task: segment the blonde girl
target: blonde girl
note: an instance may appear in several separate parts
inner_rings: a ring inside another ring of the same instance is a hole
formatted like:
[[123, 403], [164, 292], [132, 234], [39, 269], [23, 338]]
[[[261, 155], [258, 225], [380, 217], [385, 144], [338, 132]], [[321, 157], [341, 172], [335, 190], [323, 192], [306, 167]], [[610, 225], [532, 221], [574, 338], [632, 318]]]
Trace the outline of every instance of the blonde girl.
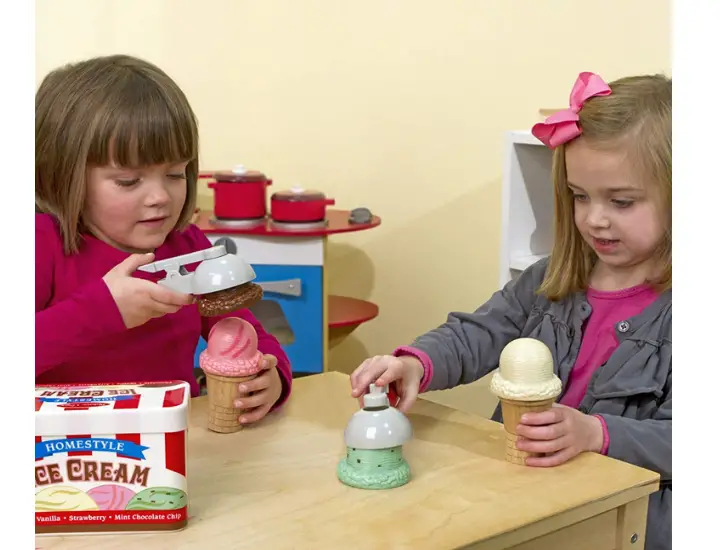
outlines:
[[[555, 467], [583, 452], [598, 452], [660, 473], [662, 489], [650, 497], [646, 550], [671, 549], [672, 473], [672, 294], [671, 290], [672, 82], [660, 75], [626, 77], [607, 84], [597, 74], [581, 72], [570, 95], [570, 106], [534, 127], [532, 133], [554, 152], [553, 175], [555, 203], [554, 245], [550, 256], [531, 266], [472, 313], [450, 313], [446, 322], [390, 354], [367, 359], [351, 374], [352, 396], [362, 396], [370, 383], [394, 385], [400, 397], [399, 407], [407, 411], [422, 391], [445, 389], [473, 382], [497, 368], [501, 350], [516, 337], [541, 339], [553, 353], [555, 371], [564, 386], [557, 405], [551, 411], [525, 415], [517, 429], [520, 449], [545, 455], [526, 459], [527, 466]], [[498, 406], [492, 419], [503, 420]]]

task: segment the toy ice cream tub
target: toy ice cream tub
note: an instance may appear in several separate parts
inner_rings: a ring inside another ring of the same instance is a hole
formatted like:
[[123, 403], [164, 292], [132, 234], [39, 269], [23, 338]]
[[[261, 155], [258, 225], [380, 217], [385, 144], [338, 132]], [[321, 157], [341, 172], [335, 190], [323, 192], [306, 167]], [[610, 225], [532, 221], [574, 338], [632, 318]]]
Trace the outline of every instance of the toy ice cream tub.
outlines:
[[190, 388], [184, 380], [146, 383], [87, 385], [36, 385], [35, 392], [35, 529], [38, 535], [122, 532], [149, 532], [179, 530], [187, 525], [187, 460], [188, 413]]

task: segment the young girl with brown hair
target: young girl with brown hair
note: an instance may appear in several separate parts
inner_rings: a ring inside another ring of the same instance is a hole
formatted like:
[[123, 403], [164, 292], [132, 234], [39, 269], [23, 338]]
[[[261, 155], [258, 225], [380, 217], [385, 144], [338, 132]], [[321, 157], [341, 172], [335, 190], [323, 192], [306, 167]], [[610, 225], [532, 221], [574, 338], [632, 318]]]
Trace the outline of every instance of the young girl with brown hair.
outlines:
[[[446, 389], [473, 382], [497, 368], [502, 349], [515, 338], [528, 337], [542, 341], [552, 351], [555, 371], [564, 385], [557, 405], [550, 411], [525, 415], [517, 429], [519, 449], [545, 455], [526, 459], [529, 466], [546, 467], [560, 465], [582, 452], [598, 452], [660, 473], [662, 489], [650, 497], [646, 550], [671, 549], [672, 457], [672, 295], [671, 290], [672, 82], [659, 75], [622, 78], [609, 84], [593, 73], [581, 73], [572, 91], [569, 108], [555, 114], [533, 128], [533, 134], [554, 151], [553, 176], [555, 202], [554, 243], [550, 256], [534, 264], [472, 313], [450, 313], [446, 322], [390, 354], [367, 359], [351, 374], [352, 396], [361, 396], [372, 382], [381, 386], [393, 383], [400, 397], [399, 407], [407, 411], [422, 391]], [[501, 422], [501, 410], [498, 406], [492, 418]]]
[[[211, 247], [209, 239], [190, 222], [195, 209], [198, 168], [198, 131], [195, 116], [183, 92], [169, 76], [155, 66], [137, 58], [119, 55], [92, 59], [59, 68], [46, 76], [36, 94], [36, 173], [35, 192], [36, 272], [35, 277], [36, 383], [84, 382], [89, 383], [179, 379], [189, 382], [193, 397], [199, 390], [193, 373], [195, 349], [200, 336], [206, 337], [219, 318], [202, 318], [192, 298], [156, 284], [164, 275], [136, 271], [141, 265]], [[247, 410], [241, 422], [256, 422], [288, 398], [293, 380], [289, 360], [274, 337], [267, 333], [247, 309], [230, 313], [251, 322], [258, 334], [258, 349], [264, 354], [262, 374], [238, 388], [237, 406]]]

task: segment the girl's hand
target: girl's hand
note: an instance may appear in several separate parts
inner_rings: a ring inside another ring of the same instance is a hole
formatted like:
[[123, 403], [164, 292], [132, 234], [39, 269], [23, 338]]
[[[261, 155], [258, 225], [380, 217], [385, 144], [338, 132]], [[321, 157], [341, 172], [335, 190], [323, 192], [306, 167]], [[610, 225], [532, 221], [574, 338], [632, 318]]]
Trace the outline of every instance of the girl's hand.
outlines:
[[155, 283], [142, 279], [131, 277], [133, 273], [141, 266], [153, 261], [155, 254], [133, 254], [109, 271], [103, 278], [117, 306], [125, 325], [129, 329], [143, 324], [153, 318], [161, 317], [167, 314], [176, 312], [183, 307], [193, 303], [195, 298], [191, 295], [179, 293]]
[[517, 443], [517, 448], [523, 451], [537, 453], [547, 453], [547, 456], [526, 458], [526, 466], [546, 467], [557, 466], [586, 451], [593, 452], [601, 452], [603, 444], [603, 431], [601, 421], [596, 417], [584, 414], [577, 410], [563, 405], [555, 404], [551, 410], [539, 413], [529, 413], [523, 416], [517, 428], [517, 435], [523, 437]]
[[351, 374], [350, 379], [352, 390], [352, 396], [357, 398], [362, 406], [362, 397], [367, 391], [371, 383], [381, 387], [393, 383], [400, 398], [397, 407], [400, 411], [406, 413], [417, 399], [421, 382], [424, 375], [424, 369], [422, 363], [413, 356], [403, 356], [399, 357], [384, 355], [367, 359]]
[[282, 393], [282, 382], [277, 369], [277, 357], [266, 353], [261, 361], [262, 370], [254, 379], [238, 384], [238, 396], [235, 402], [235, 407], [245, 409], [244, 413], [240, 418], [240, 423], [247, 424], [256, 422], [264, 418], [280, 397]]

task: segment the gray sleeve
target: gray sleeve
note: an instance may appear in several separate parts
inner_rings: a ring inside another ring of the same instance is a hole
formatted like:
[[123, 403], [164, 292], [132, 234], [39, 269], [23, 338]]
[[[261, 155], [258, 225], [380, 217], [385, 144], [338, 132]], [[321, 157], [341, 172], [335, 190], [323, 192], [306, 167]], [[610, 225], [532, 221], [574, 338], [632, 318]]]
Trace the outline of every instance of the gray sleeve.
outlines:
[[608, 456], [659, 473], [662, 481], [672, 481], [672, 372], [668, 379], [668, 389], [664, 400], [652, 419], [639, 420], [611, 415], [600, 415], [605, 421], [609, 437]]
[[547, 265], [546, 258], [527, 268], [520, 276], [492, 295], [488, 301], [472, 313], [451, 312], [445, 323], [415, 339], [411, 346], [426, 353], [432, 362], [433, 375], [427, 390], [442, 390], [475, 381], [497, 368], [501, 351], [512, 340], [519, 337], [537, 297], [536, 292], [543, 279]]

